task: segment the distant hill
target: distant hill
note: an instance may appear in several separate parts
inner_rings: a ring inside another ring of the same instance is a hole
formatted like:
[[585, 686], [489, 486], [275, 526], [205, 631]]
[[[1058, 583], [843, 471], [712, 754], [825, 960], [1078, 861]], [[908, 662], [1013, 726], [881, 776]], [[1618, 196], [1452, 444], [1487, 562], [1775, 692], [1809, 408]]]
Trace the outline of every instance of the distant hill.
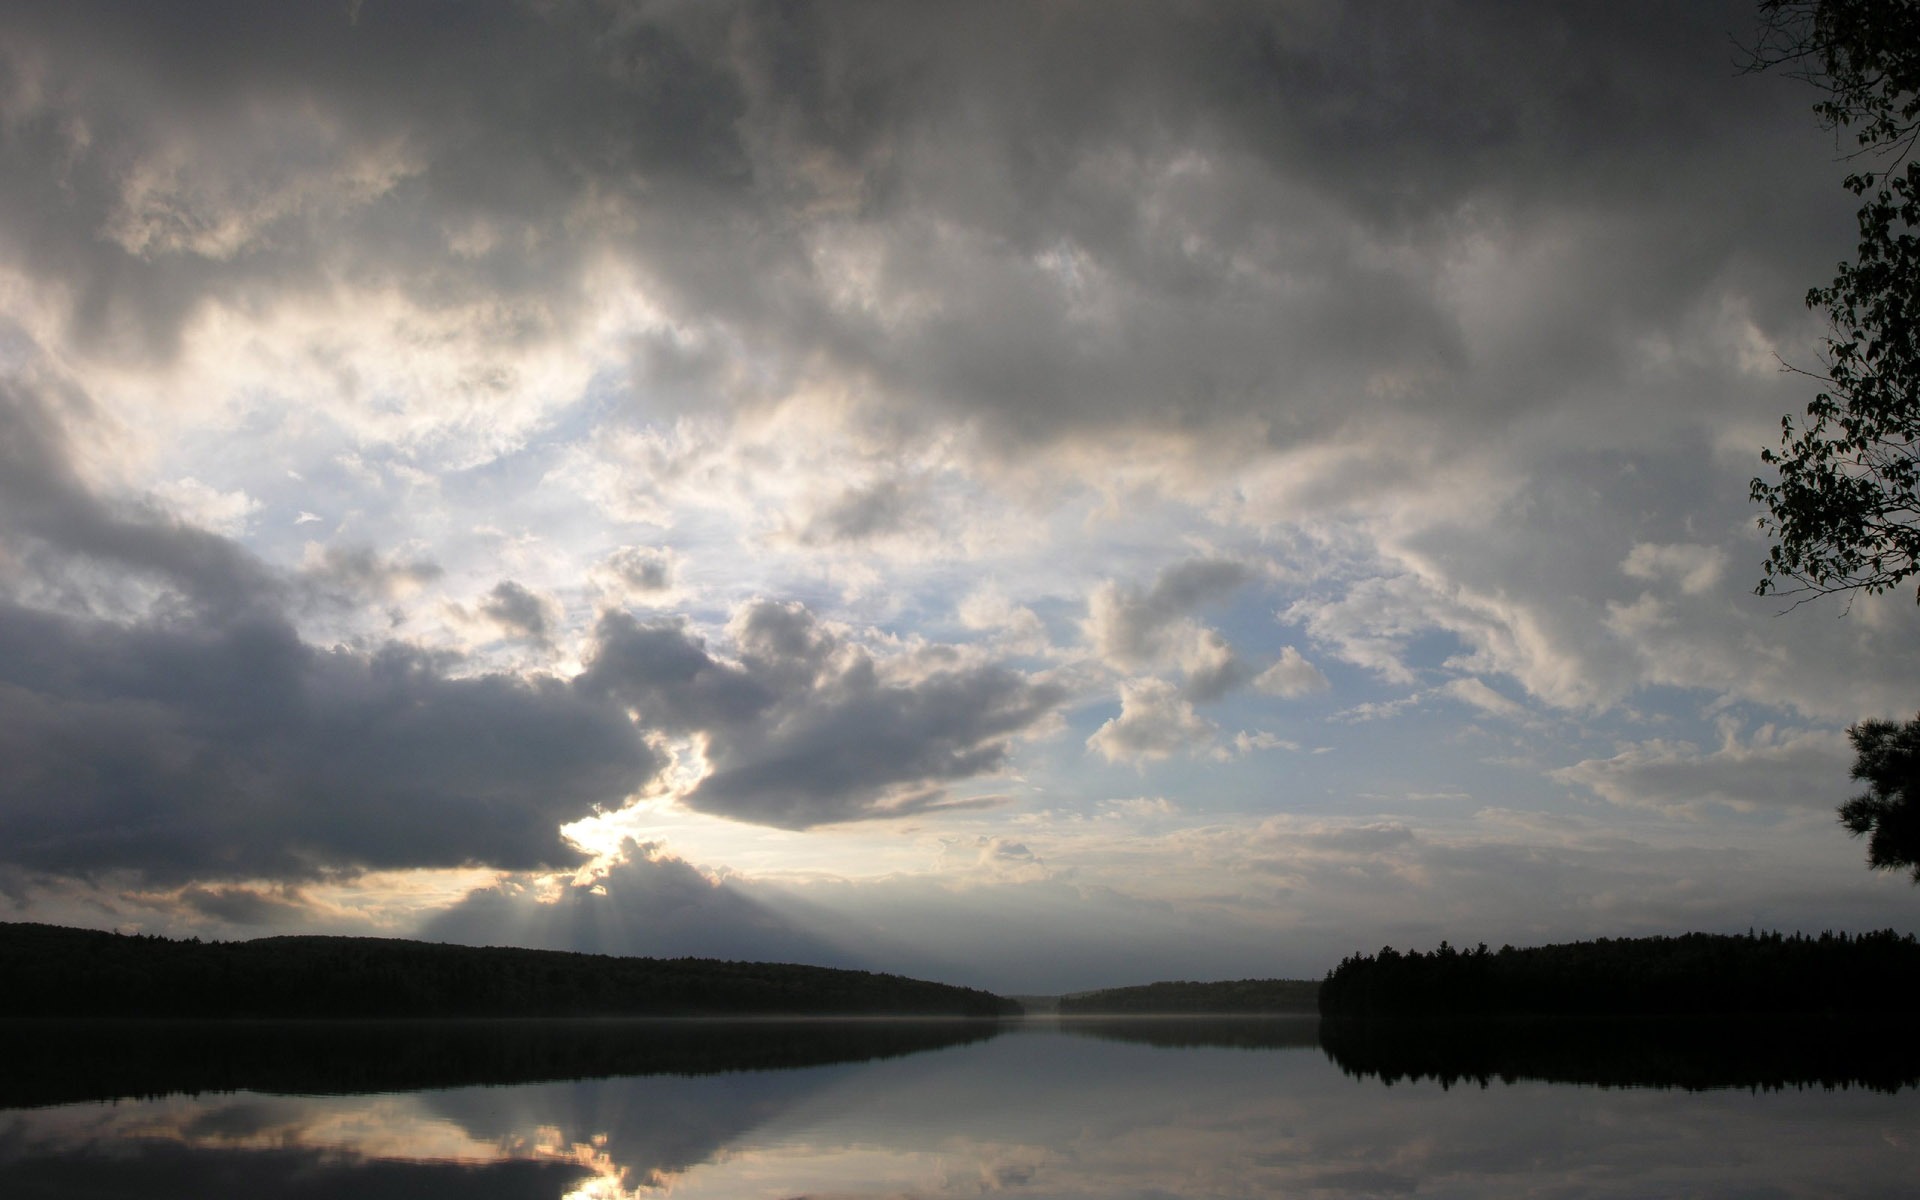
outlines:
[[1910, 1013], [1920, 1006], [1920, 941], [1888, 930], [1860, 935], [1704, 934], [1590, 941], [1524, 948], [1458, 950], [1445, 943], [1432, 951], [1350, 956], [1329, 974], [1319, 992], [1323, 1016], [1680, 1015], [1891, 1012]]
[[1057, 1013], [1061, 997], [1056, 994], [1022, 994], [1016, 993], [1008, 997], [1021, 1005], [1025, 1014], [1031, 1016], [1052, 1015]]
[[208, 943], [35, 924], [0, 923], [0, 1017], [85, 1017], [296, 1018], [783, 1015], [888, 1015], [990, 1017], [1019, 1015], [1018, 1004], [983, 991], [882, 974], [790, 964], [618, 957], [499, 947], [479, 948], [394, 939], [306, 936]]
[[789, 1069], [901, 1056], [992, 1039], [1008, 1030], [1007, 1023], [934, 1017], [877, 1020], [815, 1016], [792, 1019], [754, 1017], [684, 1020], [669, 1018], [345, 1020], [261, 1019], [144, 1019], [0, 1020], [0, 1110], [105, 1099], [238, 1090], [311, 1095], [398, 1091], [656, 1074], [690, 1075]]
[[1320, 982], [1307, 980], [1250, 979], [1234, 981], [1210, 982], [1173, 981], [1079, 993], [1060, 997], [1058, 1010], [1062, 1015], [1311, 1013], [1317, 1011]]

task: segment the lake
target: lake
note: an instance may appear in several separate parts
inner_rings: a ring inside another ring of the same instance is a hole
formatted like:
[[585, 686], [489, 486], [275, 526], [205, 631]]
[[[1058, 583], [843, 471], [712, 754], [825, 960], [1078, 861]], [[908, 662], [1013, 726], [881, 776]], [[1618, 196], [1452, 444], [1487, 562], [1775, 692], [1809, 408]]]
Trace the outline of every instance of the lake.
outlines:
[[1333, 1026], [1307, 1018], [1180, 1020], [1148, 1019], [1012, 1022], [469, 1022], [446, 1024], [15, 1024], [0, 1031], [0, 1196], [20, 1197], [611, 1197], [822, 1197], [1899, 1196], [1920, 1188], [1920, 1062], [1904, 1039], [1891, 1048], [1856, 1026], [1812, 1023], [1516, 1023], [1489, 1027]]

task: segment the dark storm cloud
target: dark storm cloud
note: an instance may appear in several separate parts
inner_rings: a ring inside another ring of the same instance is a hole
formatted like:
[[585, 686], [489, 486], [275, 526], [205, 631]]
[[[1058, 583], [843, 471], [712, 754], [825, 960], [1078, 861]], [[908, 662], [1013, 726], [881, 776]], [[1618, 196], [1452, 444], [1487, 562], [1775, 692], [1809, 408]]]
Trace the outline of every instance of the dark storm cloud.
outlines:
[[641, 624], [622, 614], [608, 614], [598, 627], [596, 654], [577, 684], [635, 707], [642, 725], [678, 734], [702, 733], [712, 773], [684, 800], [697, 810], [787, 828], [912, 813], [952, 803], [946, 786], [1003, 769], [1016, 739], [1045, 723], [1066, 699], [1065, 689], [994, 665], [947, 665], [912, 671], [876, 661], [867, 651], [840, 638], [799, 605], [760, 601], [742, 608], [731, 626], [738, 662], [719, 660], [683, 626], [671, 623]]
[[[172, 354], [184, 324], [206, 300], [244, 301], [327, 285], [322, 274], [341, 270], [352, 283], [399, 286], [429, 308], [461, 299], [476, 287], [567, 307], [581, 247], [558, 228], [585, 191], [605, 186], [671, 194], [737, 187], [747, 171], [732, 128], [740, 102], [712, 43], [698, 50], [644, 15], [597, 4], [537, 6], [506, 3], [334, 4], [253, 5], [216, 0], [161, 9], [51, 5], [15, 8], [0, 22], [1, 78], [13, 112], [0, 143], [0, 171], [11, 181], [0, 204], [0, 227], [13, 255], [68, 294], [71, 333], [83, 345], [154, 358]], [[492, 254], [447, 255], [447, 236], [469, 219], [499, 222], [508, 234]], [[540, 236], [538, 253], [512, 233]]]
[[[885, 127], [821, 149], [858, 170], [861, 221], [885, 235], [880, 303], [836, 315], [832, 345], [899, 394], [952, 407], [1026, 441], [1132, 426], [1189, 429], [1252, 414], [1281, 445], [1419, 407], [1499, 415], [1619, 371], [1622, 336], [1666, 327], [1702, 293], [1784, 251], [1814, 273], [1825, 256], [1805, 246], [1810, 215], [1840, 212], [1817, 158], [1782, 160], [1818, 141], [1783, 149], [1778, 130], [1805, 128], [1804, 96], [1774, 81], [1734, 78], [1732, 39], [1754, 20], [1747, 4], [1666, 8], [1472, 4], [1027, 6], [833, 9], [781, 49], [790, 73], [872, 97]], [[1580, 238], [1566, 265], [1587, 291], [1530, 316], [1536, 346], [1486, 378], [1443, 269], [1478, 238]], [[1763, 322], [1797, 318], [1799, 286], [1788, 286]], [[902, 320], [887, 295], [926, 311]], [[1418, 387], [1375, 385], [1396, 375], [1420, 378]], [[805, 109], [819, 84], [786, 97]], [[1634, 255], [1605, 248], [1631, 237]], [[1472, 437], [1474, 422], [1440, 431]]]
[[155, 581], [164, 587], [156, 602], [109, 620], [82, 594], [67, 614], [0, 598], [0, 862], [57, 876], [124, 870], [164, 883], [196, 878], [303, 878], [362, 868], [484, 864], [521, 869], [576, 862], [583, 856], [557, 833], [560, 824], [620, 803], [661, 765], [619, 708], [559, 680], [498, 675], [452, 676], [458, 664], [397, 643], [373, 650], [320, 649], [303, 642], [281, 609], [289, 594], [281, 579], [233, 542], [135, 507], [117, 508], [98, 499], [71, 470], [63, 423], [84, 408], [84, 398], [27, 374], [0, 380], [0, 550], [30, 558], [41, 586], [70, 575], [101, 595]]
[[[967, 417], [1010, 452], [1116, 429], [1260, 428], [1269, 443], [1291, 445], [1367, 419], [1441, 407], [1494, 420], [1620, 370], [1623, 342], [1665, 326], [1728, 279], [1785, 276], [1761, 324], [1797, 319], [1801, 282], [1833, 258], [1803, 232], [1844, 211], [1814, 137], [1783, 147], [1778, 130], [1803, 128], [1806, 96], [1777, 80], [1735, 79], [1735, 38], [1753, 26], [1751, 6], [1730, 2], [1655, 8], [1505, 4], [812, 5], [394, 4], [19, 6], [0, 21], [0, 81], [12, 115], [0, 133], [0, 233], [9, 256], [62, 296], [76, 340], [162, 358], [208, 299], [251, 309], [324, 284], [394, 288], [430, 310], [486, 293], [499, 338], [534, 338], [589, 311], [584, 273], [603, 251], [626, 257], [685, 328], [754, 347], [770, 374], [823, 362], [870, 381], [893, 403]], [[1480, 371], [1443, 269], [1477, 236], [1562, 239], [1581, 290], [1539, 308], [1493, 378]], [[858, 234], [872, 295], [847, 304], [833, 238]], [[830, 523], [857, 534], [885, 507], [855, 507]], [[1437, 432], [1470, 440], [1482, 422], [1469, 419]], [[687, 403], [717, 398], [696, 380]]]
[[127, 870], [161, 883], [196, 878], [309, 878], [340, 870], [481, 864], [521, 869], [578, 862], [584, 856], [557, 833], [560, 824], [619, 804], [659, 766], [623, 714], [561, 681], [493, 676], [449, 678], [442, 663], [397, 644], [372, 654], [308, 647], [281, 621], [265, 617], [212, 627], [112, 624], [3, 606], [0, 617], [0, 859], [54, 875]]

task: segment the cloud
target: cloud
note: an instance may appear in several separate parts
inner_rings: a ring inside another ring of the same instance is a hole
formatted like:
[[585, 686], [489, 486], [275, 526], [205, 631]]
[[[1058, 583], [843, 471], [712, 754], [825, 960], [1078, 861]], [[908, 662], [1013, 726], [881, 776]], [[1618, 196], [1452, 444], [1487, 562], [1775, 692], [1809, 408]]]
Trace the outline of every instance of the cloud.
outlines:
[[1203, 631], [1183, 619], [1201, 605], [1221, 599], [1253, 578], [1254, 572], [1243, 563], [1220, 559], [1191, 559], [1164, 569], [1149, 589], [1128, 588], [1109, 581], [1091, 596], [1085, 630], [1098, 655], [1119, 668], [1148, 666], [1188, 650], [1191, 639]]
[[[160, 885], [194, 879], [309, 879], [370, 868], [487, 865], [524, 868], [578, 862], [581, 853], [561, 838], [557, 826], [603, 807], [616, 807], [649, 780], [660, 763], [620, 711], [552, 678], [452, 674], [458, 663], [401, 642], [320, 650], [304, 642], [284, 611], [293, 593], [276, 573], [228, 539], [141, 508], [118, 508], [99, 500], [72, 470], [66, 424], [85, 402], [42, 374], [0, 380], [0, 546], [33, 548], [41, 574], [28, 602], [0, 600], [0, 861], [28, 870], [74, 877], [119, 870]], [[318, 554], [312, 576], [370, 590], [431, 568], [394, 567], [365, 550]], [[76, 585], [49, 589], [63, 571]]]
[[999, 585], [990, 583], [973, 590], [960, 600], [956, 612], [960, 622], [967, 629], [993, 633], [1009, 653], [1046, 654], [1051, 648], [1044, 621], [1029, 607], [1014, 603]]
[[[1137, 982], [1144, 951], [1173, 978], [1229, 978], [1252, 962], [1278, 965], [1272, 951], [1276, 931], [1209, 908], [1177, 905], [1102, 885], [1077, 883], [1029, 863], [992, 861], [993, 838], [982, 847], [970, 841], [956, 849], [975, 866], [964, 884], [922, 875], [903, 875], [864, 884], [825, 881], [805, 884], [743, 883], [748, 893], [779, 909], [799, 913], [838, 944], [855, 946], [879, 969], [1013, 993], [1067, 991]], [[1299, 976], [1325, 970], [1301, 962]], [[979, 850], [990, 851], [990, 862], [977, 863]]]
[[1410, 828], [1400, 822], [1370, 822], [1362, 825], [1347, 825], [1310, 831], [1303, 834], [1300, 839], [1303, 844], [1316, 850], [1338, 855], [1373, 856], [1384, 850], [1410, 846], [1419, 840]]
[[[241, 909], [244, 889], [380, 862], [574, 863], [553, 825], [662, 782], [658, 746], [684, 747], [690, 806], [788, 828], [959, 808], [1016, 770], [1053, 796], [1087, 794], [1059, 756], [1020, 754], [1098, 687], [1117, 688], [1120, 711], [1086, 743], [1106, 762], [1172, 761], [1162, 785], [1201, 798], [1280, 737], [1242, 686], [1294, 700], [1328, 690], [1346, 718], [1402, 716], [1404, 740], [1337, 725], [1340, 755], [1296, 762], [1343, 805], [1373, 805], [1374, 774], [1453, 770], [1419, 738], [1478, 714], [1577, 713], [1583, 738], [1627, 737], [1610, 756], [1529, 738], [1571, 791], [1700, 813], [1812, 774], [1783, 742], [1702, 748], [1646, 732], [1739, 701], [1813, 727], [1909, 706], [1917, 611], [1902, 596], [1860, 601], [1845, 621], [1780, 620], [1727, 583], [1765, 558], [1745, 499], [1756, 452], [1807, 390], [1774, 369], [1819, 347], [1801, 296], [1848, 250], [1853, 202], [1797, 83], [1730, 72], [1728, 36], [1754, 19], [1742, 0], [1625, 16], [1610, 6], [1431, 4], [1413, 18], [1365, 6], [1197, 4], [1107, 8], [540, 4], [104, 6], [79, 0], [0, 14], [0, 462], [0, 628], [1, 733], [0, 872], [126, 870], [149, 840], [156, 879], [207, 878], [200, 904]], [[1419, 834], [1284, 880], [1377, 921], [1548, 908], [1569, 928], [1601, 912], [1714, 912], [1707, 852], [1646, 864], [1535, 846], [1452, 843]], [[588, 667], [576, 681], [503, 672], [502, 633]], [[1223, 610], [1256, 583], [1305, 641]], [[1065, 874], [1072, 866], [1023, 827], [1008, 836]], [[1112, 922], [1100, 962], [1125, 965], [1128, 929]], [[335, 541], [306, 550], [308, 513], [324, 513]], [[1080, 655], [1047, 639], [1083, 616]], [[1060, 660], [1047, 675], [1010, 668], [1004, 656]]]
[[43, 551], [37, 574], [41, 584], [78, 603], [125, 609], [127, 604], [94, 587], [93, 572], [100, 568], [162, 588], [180, 603], [230, 614], [261, 604], [278, 604], [285, 590], [270, 572], [230, 540], [148, 508], [103, 502], [74, 469], [68, 424], [91, 416], [91, 399], [39, 363], [0, 376], [0, 535]]
[[1324, 674], [1315, 666], [1306, 660], [1294, 646], [1283, 647], [1279, 659], [1253, 679], [1253, 687], [1262, 692], [1287, 698], [1295, 698], [1309, 694], [1328, 690], [1330, 683]]
[[[240, 329], [277, 348], [257, 376], [273, 395], [323, 393], [328, 413], [368, 436], [467, 464], [516, 451], [602, 367], [625, 372], [652, 429], [695, 410], [720, 425], [785, 404], [836, 414], [878, 459], [964, 431], [979, 472], [1064, 458], [1234, 492], [1241, 468], [1282, 467], [1346, 446], [1326, 497], [1283, 506], [1292, 516], [1411, 495], [1521, 413], [1551, 416], [1618, 378], [1642, 341], [1673, 342], [1687, 306], [1752, 292], [1752, 246], [1794, 244], [1819, 186], [1795, 156], [1753, 153], [1800, 101], [1723, 72], [1726, 30], [1751, 18], [1733, 7], [1674, 13], [1642, 28], [1596, 13], [1444, 5], [1417, 28], [1358, 14], [1206, 6], [1142, 10], [1098, 29], [1016, 8], [930, 17], [833, 8], [787, 18], [749, 7], [670, 8], [620, 16], [593, 4], [471, 3], [456, 18], [314, 9], [231, 22], [189, 5], [176, 22], [72, 12], [12, 14], [5, 27], [19, 119], [4, 165], [25, 187], [0, 207], [7, 259], [51, 299], [36, 330], [62, 349], [153, 364], [232, 360]], [[812, 463], [795, 529], [818, 546], [911, 535], [939, 517], [912, 478], [856, 477]], [[453, 19], [463, 55], [428, 77], [408, 65], [445, 36]], [[1682, 196], [1728, 215], [1706, 238]], [[1480, 60], [1528, 64], [1495, 80], [1458, 67]], [[1648, 388], [1643, 412], [1674, 408]]]
[[821, 502], [803, 519], [793, 535], [802, 546], [860, 545], [913, 532], [926, 524], [927, 498], [911, 483], [888, 478], [860, 486], [842, 488]]
[[668, 957], [698, 956], [733, 960], [801, 962], [817, 965], [867, 965], [852, 954], [783, 918], [775, 909], [655, 846], [627, 841], [614, 861], [574, 880], [551, 881], [518, 876], [472, 892], [425, 923], [420, 935], [431, 940], [484, 945], [509, 945], [604, 954]]
[[242, 490], [223, 492], [189, 475], [155, 487], [154, 495], [165, 507], [185, 522], [230, 538], [243, 534], [254, 516], [262, 508], [261, 503]]
[[579, 862], [583, 854], [560, 837], [557, 826], [603, 807], [616, 807], [650, 780], [661, 763], [619, 709], [562, 680], [495, 675], [451, 677], [446, 662], [396, 643], [370, 653], [310, 648], [279, 620], [260, 618], [214, 626], [118, 625], [5, 606], [0, 612], [0, 860], [60, 875], [124, 869], [161, 883], [191, 878], [300, 879], [371, 868], [488, 865], [522, 870]]
[[555, 615], [553, 602], [512, 580], [502, 580], [491, 589], [479, 605], [479, 613], [491, 621], [508, 636], [519, 637], [538, 645], [549, 645]]
[[1687, 595], [1700, 595], [1710, 591], [1719, 583], [1725, 571], [1727, 555], [1722, 548], [1693, 544], [1659, 544], [1643, 542], [1635, 544], [1621, 565], [1621, 571], [1634, 578], [1651, 581], [1659, 580], [1671, 582]]
[[1721, 721], [1722, 744], [1709, 751], [1689, 742], [1656, 739], [1623, 746], [1610, 758], [1588, 759], [1550, 773], [1555, 781], [1588, 790], [1615, 805], [1699, 814], [1712, 805], [1741, 810], [1815, 811], [1835, 808], [1851, 791], [1846, 774], [1852, 754], [1845, 735], [1837, 731], [1784, 729], [1764, 724], [1744, 740], [1732, 720]]
[[1142, 796], [1108, 800], [1102, 806], [1107, 816], [1140, 820], [1151, 820], [1172, 817], [1183, 811], [1177, 803], [1163, 796]]
[[255, 888], [235, 886], [190, 886], [180, 891], [176, 902], [202, 917], [210, 918], [230, 926], [252, 928], [264, 926], [295, 927], [312, 919], [312, 911], [297, 894], [281, 895]]
[[1087, 739], [1087, 747], [1101, 753], [1109, 762], [1138, 764], [1164, 759], [1179, 753], [1199, 753], [1211, 745], [1217, 730], [1214, 724], [1196, 715], [1191, 703], [1173, 685], [1158, 679], [1131, 680], [1121, 685], [1121, 714], [1107, 721]]
[[799, 604], [761, 600], [737, 608], [727, 630], [739, 657], [721, 660], [679, 622], [642, 624], [618, 612], [603, 616], [596, 634], [596, 650], [578, 684], [634, 708], [642, 725], [680, 735], [700, 735], [709, 772], [682, 800], [699, 811], [788, 828], [911, 814], [964, 802], [949, 792], [952, 785], [1004, 771], [1016, 740], [1045, 731], [1066, 696], [1064, 688], [999, 666], [925, 661], [904, 655], [884, 660], [844, 638]]
[[308, 542], [303, 558], [301, 577], [326, 595], [349, 602], [371, 599], [387, 600], [404, 598], [442, 577], [445, 572], [438, 564], [423, 558], [409, 560], [381, 554], [368, 545], [323, 545]]
[[1445, 694], [1490, 714], [1511, 719], [1523, 716], [1525, 712], [1523, 707], [1497, 692], [1477, 678], [1461, 678], [1449, 682], [1440, 689]]
[[1452, 609], [1413, 576], [1366, 578], [1350, 585], [1336, 599], [1305, 599], [1295, 602], [1282, 614], [1285, 621], [1302, 623], [1315, 641], [1331, 646], [1341, 659], [1372, 671], [1390, 682], [1408, 684], [1417, 677], [1404, 660], [1407, 644], [1419, 633], [1447, 622], [1435, 611]]
[[1343, 723], [1358, 723], [1393, 718], [1421, 704], [1430, 693], [1424, 692], [1390, 701], [1367, 701], [1353, 706], [1334, 715], [1334, 720]]
[[592, 572], [594, 580], [602, 589], [622, 602], [655, 605], [669, 602], [676, 597], [678, 577], [681, 567], [680, 556], [670, 548], [645, 546], [622, 546], [596, 565]]
[[1018, 881], [1047, 879], [1049, 874], [1045, 860], [1024, 842], [1003, 836], [991, 836], [982, 834], [970, 839], [947, 839], [942, 846], [941, 861], [957, 878], [965, 880], [968, 886], [977, 886], [986, 881], [1003, 884]]
[[1183, 693], [1187, 700], [1200, 703], [1216, 701], [1243, 685], [1252, 675], [1223, 634], [1188, 617], [1192, 610], [1223, 599], [1257, 576], [1253, 568], [1244, 563], [1219, 557], [1183, 560], [1162, 570], [1148, 589], [1125, 587], [1110, 580], [1092, 593], [1083, 629], [1097, 654], [1107, 665], [1120, 670], [1175, 666], [1185, 674]]
[[1279, 749], [1294, 753], [1300, 752], [1303, 748], [1298, 742], [1280, 737], [1269, 731], [1239, 731], [1232, 740], [1232, 749], [1224, 755], [1229, 757]]

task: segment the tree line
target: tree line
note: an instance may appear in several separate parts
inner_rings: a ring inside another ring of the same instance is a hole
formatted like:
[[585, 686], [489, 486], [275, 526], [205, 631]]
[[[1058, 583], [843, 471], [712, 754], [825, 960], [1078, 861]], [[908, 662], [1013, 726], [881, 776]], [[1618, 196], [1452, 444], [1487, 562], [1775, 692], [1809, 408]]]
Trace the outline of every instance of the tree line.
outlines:
[[276, 937], [240, 942], [206, 942], [29, 924], [0, 924], [0, 1017], [316, 1018], [755, 1015], [896, 1015], [988, 1017], [1019, 1015], [1019, 1005], [984, 991], [877, 973], [790, 964], [623, 957], [497, 947], [477, 948], [394, 939], [312, 936]]
[[659, 1074], [689, 1076], [741, 1071], [768, 1071], [889, 1058], [987, 1040], [1005, 1032], [1005, 1023], [937, 1018], [900, 1020], [764, 1019], [693, 1021], [645, 1018], [558, 1020], [509, 1018], [466, 1020], [146, 1020], [0, 1021], [0, 1109], [175, 1094], [245, 1090], [310, 1095], [385, 1092]]
[[1315, 1012], [1319, 982], [1310, 980], [1250, 979], [1218, 982], [1168, 981], [1061, 996], [1058, 1011], [1063, 1015], [1112, 1015], [1151, 1014], [1162, 1015]]
[[1913, 936], [1884, 931], [1855, 935], [1762, 933], [1609, 939], [1492, 952], [1483, 944], [1466, 952], [1443, 942], [1433, 952], [1382, 950], [1377, 954], [1349, 956], [1328, 974], [1319, 991], [1319, 1009], [1324, 1016], [1499, 1015], [1692, 1015], [1745, 1013], [1909, 1012], [1920, 1004], [1920, 945]]

